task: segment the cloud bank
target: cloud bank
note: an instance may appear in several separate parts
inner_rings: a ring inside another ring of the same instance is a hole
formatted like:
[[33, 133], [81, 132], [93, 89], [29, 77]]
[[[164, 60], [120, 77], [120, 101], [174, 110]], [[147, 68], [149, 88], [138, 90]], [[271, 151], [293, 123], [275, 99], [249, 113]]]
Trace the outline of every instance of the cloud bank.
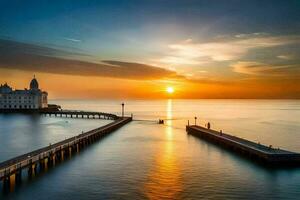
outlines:
[[234, 72], [251, 75], [266, 76], [291, 76], [296, 75], [300, 73], [299, 66], [297, 65], [269, 65], [264, 63], [256, 62], [245, 61], [241, 61], [236, 63], [230, 66], [232, 67]]
[[160, 61], [164, 63], [173, 64], [201, 64], [209, 62], [232, 61], [237, 60], [248, 53], [251, 49], [266, 48], [273, 47], [292, 44], [300, 44], [300, 36], [269, 36], [266, 34], [253, 33], [255, 34], [243, 34], [237, 35], [232, 38], [223, 38], [208, 42], [195, 42], [190, 39], [184, 41], [176, 44], [169, 45], [170, 52], [167, 56], [163, 57]]
[[8, 40], [0, 40], [0, 68], [13, 69], [29, 71], [50, 73], [70, 75], [95, 76], [130, 79], [146, 79], [175, 78], [179, 76], [173, 71], [149, 65], [131, 62], [111, 61], [103, 61], [98, 63], [78, 60], [69, 58], [76, 56], [77, 53], [74, 53], [47, 47]]

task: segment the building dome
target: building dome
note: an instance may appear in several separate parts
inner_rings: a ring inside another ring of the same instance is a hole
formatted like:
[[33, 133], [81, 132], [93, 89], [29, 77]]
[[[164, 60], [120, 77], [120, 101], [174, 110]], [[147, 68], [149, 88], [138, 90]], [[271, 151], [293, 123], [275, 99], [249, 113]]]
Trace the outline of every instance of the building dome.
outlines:
[[36, 80], [35, 75], [34, 77], [31, 81], [30, 84], [30, 88], [31, 90], [35, 90], [39, 89], [38, 81]]
[[0, 93], [8, 93], [12, 92], [12, 88], [6, 83], [3, 85], [1, 83], [0, 89]]

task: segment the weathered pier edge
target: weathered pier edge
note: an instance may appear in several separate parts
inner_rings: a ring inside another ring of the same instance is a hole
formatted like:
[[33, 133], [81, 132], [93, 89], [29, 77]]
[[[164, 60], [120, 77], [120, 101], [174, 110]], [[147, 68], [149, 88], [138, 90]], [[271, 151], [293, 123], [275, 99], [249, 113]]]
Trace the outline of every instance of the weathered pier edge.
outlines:
[[202, 127], [200, 126], [193, 125], [191, 126], [186, 126], [187, 133], [196, 136], [214, 143], [217, 145], [224, 147], [233, 151], [234, 152], [256, 161], [259, 163], [269, 167], [281, 167], [300, 166], [300, 154], [298, 153], [288, 151], [276, 148], [277, 149], [247, 140], [234, 136], [224, 133]]
[[3, 182], [3, 188], [4, 190], [10, 187], [11, 178], [16, 183], [21, 182], [22, 174], [22, 169], [27, 169], [28, 175], [30, 177], [38, 172], [38, 168], [41, 171], [49, 167], [53, 166], [57, 162], [64, 160], [64, 158], [70, 157], [73, 153], [77, 152], [98, 140], [111, 133], [117, 129], [128, 123], [132, 121], [132, 117], [121, 117], [113, 122], [98, 128], [92, 130], [64, 140], [59, 142], [37, 150], [25, 154], [0, 163], [0, 178]]

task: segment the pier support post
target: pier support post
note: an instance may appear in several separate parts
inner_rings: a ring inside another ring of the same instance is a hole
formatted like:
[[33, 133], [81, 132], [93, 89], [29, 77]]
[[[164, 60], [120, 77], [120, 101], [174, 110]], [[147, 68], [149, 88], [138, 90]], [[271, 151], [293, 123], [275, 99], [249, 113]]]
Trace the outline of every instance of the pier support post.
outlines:
[[[28, 160], [28, 177], [31, 177], [32, 175], [32, 159]], [[30, 158], [30, 156], [27, 157]]]
[[9, 191], [10, 187], [10, 176], [5, 176], [3, 179], [3, 191], [5, 192]]
[[21, 183], [22, 179], [22, 170], [20, 169], [18, 169], [15, 174], [15, 181], [17, 184]]
[[79, 143], [77, 143], [76, 148], [77, 150], [77, 154], [79, 151]]
[[72, 153], [72, 146], [68, 146], [66, 150], [66, 153], [67, 157], [71, 157]]
[[39, 161], [39, 170], [42, 171], [44, 170], [46, 166], [44, 165], [46, 165], [45, 160], [44, 158], [40, 158]]
[[30, 166], [29, 164], [28, 171], [28, 177], [31, 178], [33, 174], [36, 175], [37, 171], [37, 164], [31, 164]]
[[10, 187], [10, 171], [9, 169], [4, 171], [3, 184], [3, 191], [5, 192], [9, 191]]
[[47, 159], [47, 163], [49, 168], [50, 167], [53, 166], [54, 162], [54, 158], [53, 160], [54, 155], [52, 153], [50, 154], [49, 155]]
[[61, 162], [61, 150], [57, 151], [54, 155], [55, 157], [55, 161], [59, 162], [60, 160]]
[[17, 184], [21, 182], [22, 174], [21, 164], [19, 162], [16, 166], [15, 179], [15, 181]]
[[28, 177], [31, 178], [32, 176], [32, 170], [33, 172], [32, 167], [32, 165], [29, 165], [28, 170]]
[[35, 176], [37, 173], [37, 164], [36, 162], [33, 166], [33, 171]]

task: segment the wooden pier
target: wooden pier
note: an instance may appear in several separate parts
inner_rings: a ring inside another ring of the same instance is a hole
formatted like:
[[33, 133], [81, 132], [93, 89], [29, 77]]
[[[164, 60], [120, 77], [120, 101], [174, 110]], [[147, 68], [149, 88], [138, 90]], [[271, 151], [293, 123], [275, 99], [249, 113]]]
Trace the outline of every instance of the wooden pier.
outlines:
[[239, 153], [255, 160], [266, 164], [270, 164], [273, 166], [286, 166], [295, 165], [300, 166], [300, 154], [284, 150], [278, 148], [274, 148], [270, 146], [269, 147], [264, 145], [247, 140], [234, 136], [224, 133], [209, 129], [199, 126], [191, 125], [193, 126], [186, 126], [187, 133], [210, 141], [218, 145], [228, 148], [237, 153]]
[[64, 140], [60, 142], [39, 149], [11, 159], [4, 162], [0, 163], [0, 180], [2, 180], [4, 188], [9, 187], [11, 179], [13, 178], [15, 183], [20, 182], [22, 177], [22, 170], [27, 169], [28, 175], [29, 177], [35, 174], [39, 171], [51, 166], [67, 157], [71, 156], [75, 152], [79, 152], [81, 149], [86, 147], [90, 144], [100, 139], [124, 125], [132, 121], [132, 117], [118, 117], [118, 119], [113, 122], [103, 126], [95, 129]]
[[115, 120], [119, 118], [118, 116], [113, 114], [100, 112], [79, 111], [74, 110], [61, 110], [57, 111], [41, 111], [38, 113], [43, 114], [46, 116], [62, 117], [77, 118], [86, 118], [91, 119], [89, 118], [96, 119], [102, 119]]
[[115, 120], [119, 118], [117, 115], [109, 113], [99, 112], [89, 111], [71, 110], [67, 110], [49, 109], [0, 109], [0, 114], [31, 114], [39, 114], [52, 117], [57, 117], [76, 118], [99, 119], [114, 120]]

